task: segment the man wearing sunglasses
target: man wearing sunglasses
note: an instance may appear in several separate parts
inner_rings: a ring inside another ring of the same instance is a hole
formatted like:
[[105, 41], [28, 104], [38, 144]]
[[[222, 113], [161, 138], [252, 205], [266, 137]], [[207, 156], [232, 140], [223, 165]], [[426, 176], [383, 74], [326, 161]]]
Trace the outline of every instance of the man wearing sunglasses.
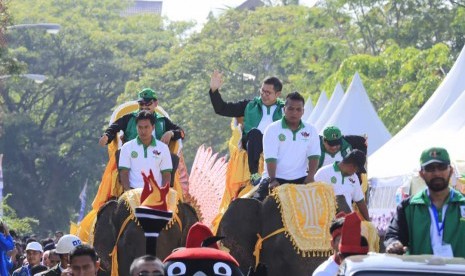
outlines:
[[[139, 110], [125, 115], [120, 118], [109, 126], [99, 140], [100, 146], [105, 146], [113, 141], [120, 130], [124, 131], [123, 143], [127, 142], [136, 138], [137, 137], [136, 116], [140, 110], [147, 110], [155, 114], [156, 121], [155, 124], [154, 135], [158, 141], [159, 140], [168, 145], [170, 141], [175, 141], [179, 139], [184, 139], [185, 135], [183, 129], [174, 123], [169, 119], [155, 112], [155, 110], [158, 105], [158, 101], [155, 91], [149, 88], [143, 88], [138, 94]], [[179, 163], [179, 157], [175, 154], [171, 154], [172, 163], [173, 169], [172, 173], [171, 186], [174, 182], [174, 176]]]
[[339, 128], [335, 126], [327, 126], [323, 132], [323, 136], [320, 136], [320, 140], [321, 156], [320, 156], [318, 168], [320, 168], [326, 165], [333, 164], [334, 162], [341, 161], [347, 154], [351, 152], [352, 147], [343, 137], [341, 132]]
[[453, 169], [450, 165], [450, 158], [446, 148], [434, 147], [424, 150], [420, 159], [421, 169], [419, 173], [426, 183], [427, 188], [410, 198], [403, 200], [397, 208], [397, 212], [392, 220], [385, 237], [386, 253], [418, 255], [423, 254], [431, 254], [444, 257], [465, 257], [465, 198], [460, 192], [449, 187], [449, 181], [453, 173]]
[[242, 136], [242, 142], [243, 148], [247, 150], [249, 170], [251, 175], [251, 179], [252, 183], [257, 184], [261, 177], [258, 173], [260, 156], [263, 151], [263, 134], [266, 127], [275, 121], [280, 120], [283, 116], [284, 101], [279, 98], [283, 86], [281, 81], [275, 77], [266, 77], [262, 83], [260, 90], [260, 96], [250, 100], [244, 100], [236, 102], [225, 102], [222, 98], [219, 90], [223, 84], [222, 75], [219, 71], [215, 70], [211, 76], [210, 89], [209, 94], [215, 113], [227, 117], [244, 117]]

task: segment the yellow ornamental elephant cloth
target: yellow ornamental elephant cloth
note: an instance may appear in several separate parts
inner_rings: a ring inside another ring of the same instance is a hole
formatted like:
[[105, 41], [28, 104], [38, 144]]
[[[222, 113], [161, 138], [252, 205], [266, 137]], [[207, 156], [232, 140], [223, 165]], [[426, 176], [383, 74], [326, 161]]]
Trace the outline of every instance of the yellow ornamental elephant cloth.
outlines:
[[[251, 177], [248, 164], [248, 156], [246, 150], [242, 149], [241, 145], [242, 145], [241, 139], [242, 135], [242, 131], [235, 117], [231, 122], [231, 128], [232, 134], [228, 144], [230, 156], [228, 163], [226, 177], [225, 189], [219, 209], [218, 214], [212, 222], [213, 233], [215, 233], [223, 215], [232, 200], [251, 190], [252, 186], [250, 183], [250, 177]], [[262, 153], [259, 163], [259, 174], [263, 173], [263, 166], [264, 162]]]
[[329, 255], [332, 251], [330, 244], [331, 236], [329, 232], [329, 228], [336, 211], [336, 205], [333, 187], [324, 183], [311, 183], [313, 184], [301, 185], [287, 184], [276, 187], [272, 194], [276, 200], [279, 206], [286, 234], [293, 244], [297, 252], [305, 256], [318, 256]]

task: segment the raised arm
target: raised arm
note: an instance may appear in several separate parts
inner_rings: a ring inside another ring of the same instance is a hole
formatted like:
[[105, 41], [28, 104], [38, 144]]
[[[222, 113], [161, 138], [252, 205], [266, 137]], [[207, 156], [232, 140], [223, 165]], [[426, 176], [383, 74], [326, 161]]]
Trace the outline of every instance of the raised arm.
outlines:
[[244, 116], [244, 112], [249, 100], [244, 100], [237, 102], [226, 102], [223, 100], [219, 91], [223, 83], [222, 74], [215, 69], [211, 77], [209, 94], [215, 113], [222, 116], [231, 117], [240, 117]]

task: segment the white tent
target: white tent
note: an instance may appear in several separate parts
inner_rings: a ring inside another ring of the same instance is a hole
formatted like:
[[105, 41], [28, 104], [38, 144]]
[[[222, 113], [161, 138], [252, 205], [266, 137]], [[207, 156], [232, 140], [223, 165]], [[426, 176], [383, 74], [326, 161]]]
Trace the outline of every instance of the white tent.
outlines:
[[313, 110], [313, 105], [312, 100], [310, 95], [306, 100], [304, 108], [304, 113], [302, 117], [302, 121], [306, 121], [308, 119], [311, 114]]
[[380, 208], [393, 209], [396, 203], [394, 197], [399, 186], [406, 187], [408, 193], [409, 183], [415, 183], [420, 167], [419, 160], [422, 150], [434, 146], [444, 147], [449, 151], [452, 160], [465, 160], [465, 148], [463, 144], [465, 137], [465, 87], [464, 75], [465, 69], [465, 46], [451, 70], [427, 102], [406, 126], [386, 144], [368, 158], [368, 175], [371, 185], [371, 196], [379, 200], [372, 200], [370, 204], [370, 210]]
[[307, 118], [306, 122], [312, 124], [313, 126], [324, 110], [328, 102], [328, 99], [325, 91], [322, 91], [320, 95], [316, 105], [309, 117]]
[[392, 137], [378, 115], [369, 99], [358, 73], [356, 72], [346, 93], [334, 113], [326, 123], [326, 125], [333, 125], [339, 127], [344, 135], [367, 135], [368, 139], [368, 156], [379, 148]]
[[344, 92], [342, 87], [340, 83], [337, 83], [337, 84], [329, 101], [324, 110], [314, 125], [317, 130], [318, 131], [322, 131], [327, 125], [326, 123], [334, 113], [336, 110], [344, 95]]
[[[386, 144], [372, 155], [369, 156], [368, 169], [369, 178], [388, 178], [405, 176], [419, 169], [418, 160], [421, 152], [427, 145], [444, 146], [454, 155], [458, 158], [464, 159], [465, 155], [457, 156], [456, 152], [464, 148], [463, 144], [464, 138], [461, 144], [454, 144], [452, 140], [460, 139], [460, 134], [464, 133], [465, 103], [464, 93], [465, 87], [464, 75], [465, 69], [465, 46], [454, 65], [444, 80], [425, 104], [408, 124]], [[398, 162], [398, 153], [403, 153], [402, 162]]]
[[[398, 142], [390, 145], [390, 151], [377, 152], [369, 157], [369, 167], [368, 172], [370, 178], [377, 177], [377, 178], [398, 177], [405, 175], [413, 175], [420, 169], [419, 164], [419, 159], [422, 151], [427, 148], [438, 146], [446, 148], [449, 152], [452, 160], [465, 159], [465, 149], [464, 145], [465, 137], [465, 90], [461, 95], [441, 117], [429, 127], [419, 131], [404, 136], [402, 140], [398, 140]], [[403, 184], [399, 181], [398, 184]]]

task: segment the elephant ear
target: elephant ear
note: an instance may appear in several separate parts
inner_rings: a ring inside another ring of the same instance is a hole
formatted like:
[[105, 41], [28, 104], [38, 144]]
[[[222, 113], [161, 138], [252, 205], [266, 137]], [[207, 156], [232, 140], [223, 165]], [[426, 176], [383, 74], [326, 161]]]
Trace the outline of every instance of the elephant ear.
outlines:
[[231, 202], [231, 203], [222, 218], [218, 228], [217, 235], [226, 237], [222, 241], [222, 245], [230, 250], [230, 254], [239, 262], [241, 270], [245, 272], [248, 270], [249, 266], [254, 265], [255, 260], [253, 254], [254, 248], [257, 241], [257, 234], [261, 233], [261, 224], [262, 218], [261, 213], [262, 203], [254, 199], [243, 198], [239, 198]]

